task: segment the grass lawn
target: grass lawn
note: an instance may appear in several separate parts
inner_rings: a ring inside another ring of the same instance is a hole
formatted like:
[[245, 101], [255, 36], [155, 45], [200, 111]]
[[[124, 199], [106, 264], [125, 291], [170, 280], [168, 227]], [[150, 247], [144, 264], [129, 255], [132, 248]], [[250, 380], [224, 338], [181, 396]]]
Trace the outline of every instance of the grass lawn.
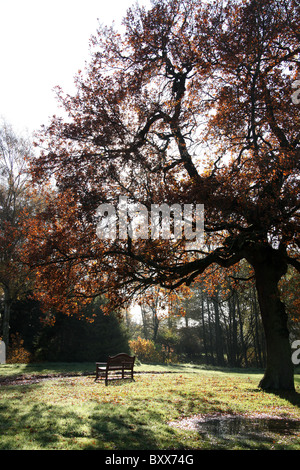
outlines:
[[[187, 364], [173, 366], [141, 365], [136, 367], [135, 381], [114, 381], [106, 387], [103, 382], [94, 383], [94, 364], [31, 364], [26, 365], [0, 365], [0, 379], [15, 379], [22, 374], [30, 376], [46, 376], [47, 380], [29, 381], [16, 380], [9, 384], [0, 383], [0, 450], [89, 450], [93, 449], [124, 450], [244, 449], [269, 449], [300, 450], [300, 428], [292, 433], [273, 430], [263, 431], [260, 436], [218, 435], [203, 433], [191, 426], [181, 425], [190, 422], [186, 419], [199, 414], [199, 419], [210, 415], [225, 416], [262, 417], [300, 420], [300, 375], [294, 376], [298, 393], [280, 396], [260, 391], [257, 386], [262, 375], [261, 371], [245, 371], [225, 369], [211, 370]], [[63, 374], [75, 374], [70, 377]]]

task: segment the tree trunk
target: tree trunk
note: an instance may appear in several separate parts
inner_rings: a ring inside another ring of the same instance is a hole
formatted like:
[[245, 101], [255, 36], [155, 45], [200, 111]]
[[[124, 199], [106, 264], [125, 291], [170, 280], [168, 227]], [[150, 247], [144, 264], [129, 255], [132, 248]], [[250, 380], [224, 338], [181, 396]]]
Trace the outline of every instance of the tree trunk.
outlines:
[[156, 307], [154, 308], [152, 308], [152, 319], [153, 327], [152, 325], [153, 331], [153, 339], [154, 343], [156, 342], [158, 333], [159, 325], [160, 321], [157, 315], [157, 312]]
[[147, 313], [145, 308], [142, 304], [141, 307], [142, 324], [145, 340], [149, 339], [148, 337], [147, 320]]
[[253, 327], [254, 331], [253, 336], [255, 355], [257, 367], [261, 368], [265, 366], [266, 361], [265, 352], [265, 336], [263, 337], [261, 330], [261, 321], [260, 310], [257, 304], [257, 293], [253, 291], [252, 295], [251, 310], [251, 315], [253, 318]]
[[206, 296], [207, 310], [208, 314], [208, 318], [209, 336], [209, 347], [210, 351], [211, 363], [213, 365], [215, 365], [215, 359], [213, 343], [213, 337], [211, 321], [211, 315], [209, 301], [208, 296]]
[[236, 296], [237, 298], [236, 292], [233, 291], [230, 297], [227, 302], [228, 306], [229, 326], [228, 338], [227, 342], [228, 346], [228, 363], [234, 367], [238, 367], [241, 365], [240, 363], [238, 347], [238, 328], [236, 314], [237, 310], [236, 301]]
[[[208, 355], [207, 341], [206, 334], [206, 330], [204, 314], [204, 303], [203, 292], [201, 292], [201, 316], [203, 336], [203, 343], [205, 356], [207, 365], [210, 363]], [[199, 334], [200, 338], [201, 338], [201, 333]]]
[[294, 390], [294, 369], [291, 358], [291, 349], [289, 339], [289, 332], [287, 326], [287, 316], [284, 305], [281, 301], [278, 286], [281, 277], [286, 273], [287, 267], [283, 254], [278, 250], [267, 247], [263, 248], [261, 246], [252, 263], [256, 276], [256, 286], [266, 341], [267, 357], [267, 362], [264, 376], [259, 385], [262, 389], [275, 391]]
[[223, 351], [223, 345], [222, 330], [220, 322], [219, 301], [218, 291], [213, 298], [212, 296], [212, 302], [214, 307], [215, 319], [215, 330], [216, 344], [217, 364], [223, 366], [225, 365], [225, 363]]
[[4, 287], [4, 312], [2, 326], [2, 339], [5, 344], [6, 350], [7, 353], [9, 346], [9, 324], [10, 320], [11, 302], [9, 290], [7, 287]]
[[248, 367], [247, 348], [246, 342], [245, 341], [243, 327], [243, 323], [240, 305], [240, 299], [238, 293], [236, 293], [236, 304], [238, 317], [238, 321], [240, 333], [240, 337], [242, 349], [242, 355], [244, 360], [244, 364], [246, 368]]

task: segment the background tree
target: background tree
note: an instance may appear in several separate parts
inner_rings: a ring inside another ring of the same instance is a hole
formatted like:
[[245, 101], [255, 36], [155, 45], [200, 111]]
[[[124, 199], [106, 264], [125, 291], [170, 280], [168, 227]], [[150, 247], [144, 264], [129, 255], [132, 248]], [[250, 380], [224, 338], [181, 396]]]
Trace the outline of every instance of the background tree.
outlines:
[[141, 312], [142, 325], [143, 335], [145, 339], [150, 339], [156, 342], [160, 326], [163, 321], [166, 320], [170, 326], [171, 318], [181, 315], [178, 296], [171, 293], [157, 286], [149, 287], [146, 292], [137, 299]]
[[1, 335], [8, 351], [9, 341], [9, 323], [12, 303], [17, 300], [30, 289], [29, 278], [29, 268], [24, 265], [21, 260], [21, 254], [25, 240], [24, 225], [33, 209], [34, 199], [30, 194], [28, 168], [28, 160], [32, 153], [32, 145], [28, 138], [18, 136], [7, 123], [2, 122], [0, 129], [0, 292], [3, 296], [1, 318]]
[[108, 355], [114, 355], [116, 351], [129, 352], [127, 327], [114, 313], [105, 316], [102, 311], [103, 299], [97, 298], [87, 306], [83, 307], [80, 317], [68, 316], [61, 312], [57, 312], [51, 318], [40, 309], [39, 303], [31, 299], [25, 299], [14, 302], [11, 309], [10, 334], [13, 338], [20, 338], [23, 342], [24, 349], [30, 353], [31, 361], [59, 361], [68, 362], [106, 361]]
[[[267, 344], [267, 362], [265, 374], [260, 384], [263, 389], [294, 389], [293, 368], [285, 308], [277, 285], [290, 264], [299, 271], [299, 107], [291, 102], [292, 84], [299, 69], [299, 4], [294, 0], [230, 0], [225, 4], [220, 0], [210, 3], [191, 0], [155, 0], [150, 11], [138, 7], [130, 9], [124, 20], [125, 33], [121, 35], [112, 28], [100, 28], [92, 41], [93, 56], [85, 71], [78, 74], [76, 96], [66, 96], [59, 90], [61, 103], [69, 114], [69, 120], [54, 118], [41, 140], [42, 151], [32, 167], [36, 181], [42, 182], [54, 177], [57, 185], [57, 194], [35, 225], [31, 239], [35, 261], [39, 265], [40, 283], [44, 290], [44, 301], [76, 310], [76, 300], [108, 292], [111, 310], [128, 302], [137, 291], [153, 284], [173, 290], [185, 284], [190, 285], [206, 270], [214, 264], [226, 269], [246, 260], [252, 267]], [[149, 210], [154, 203], [204, 203], [206, 244], [201, 250], [186, 250], [185, 239], [176, 240], [117, 238], [113, 240], [99, 240], [96, 236], [96, 209], [101, 202], [117, 205], [119, 195], [127, 195], [129, 202], [142, 202]], [[36, 247], [36, 233], [40, 241]]]
[[[252, 366], [261, 368], [265, 366], [265, 347], [261, 321], [258, 308], [256, 291], [251, 285], [242, 287], [232, 282], [232, 278], [227, 277], [227, 285], [220, 281], [216, 289], [207, 289], [204, 282], [196, 282], [192, 290], [192, 296], [184, 302], [186, 316], [190, 321], [179, 327], [178, 332], [181, 338], [178, 351], [188, 360], [221, 366], [226, 365], [236, 367], [245, 367]], [[222, 347], [218, 347], [217, 342], [221, 342]], [[241, 275], [245, 270], [241, 270]]]

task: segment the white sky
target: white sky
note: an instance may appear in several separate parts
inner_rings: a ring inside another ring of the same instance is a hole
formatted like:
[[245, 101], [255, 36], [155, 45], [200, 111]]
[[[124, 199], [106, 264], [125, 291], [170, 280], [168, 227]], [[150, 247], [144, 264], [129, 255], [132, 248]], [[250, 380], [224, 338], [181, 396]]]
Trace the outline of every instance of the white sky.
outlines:
[[[73, 79], [78, 70], [84, 68], [85, 62], [89, 57], [89, 39], [96, 31], [99, 22], [110, 25], [114, 20], [117, 26], [129, 7], [134, 4], [136, 0], [0, 0], [0, 115], [13, 126], [16, 131], [26, 131], [33, 132], [43, 124], [47, 124], [51, 115], [59, 113], [53, 88], [58, 84], [66, 92], [72, 93], [74, 89]], [[149, 6], [151, 0], [139, 0], [138, 3]]]

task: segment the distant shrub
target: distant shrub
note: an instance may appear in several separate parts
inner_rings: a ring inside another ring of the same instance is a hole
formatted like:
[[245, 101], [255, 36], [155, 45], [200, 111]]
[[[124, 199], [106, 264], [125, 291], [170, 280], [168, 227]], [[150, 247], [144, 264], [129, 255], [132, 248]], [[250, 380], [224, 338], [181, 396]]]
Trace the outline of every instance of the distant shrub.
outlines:
[[138, 358], [140, 361], [149, 362], [158, 362], [162, 360], [160, 353], [156, 350], [155, 345], [153, 341], [144, 339], [140, 337], [139, 336], [136, 340], [132, 340], [128, 342], [132, 351]]
[[20, 337], [19, 332], [15, 334], [11, 335], [11, 343], [8, 351], [6, 363], [7, 362], [9, 364], [24, 363], [22, 364], [31, 362], [32, 356], [23, 346], [24, 340]]

